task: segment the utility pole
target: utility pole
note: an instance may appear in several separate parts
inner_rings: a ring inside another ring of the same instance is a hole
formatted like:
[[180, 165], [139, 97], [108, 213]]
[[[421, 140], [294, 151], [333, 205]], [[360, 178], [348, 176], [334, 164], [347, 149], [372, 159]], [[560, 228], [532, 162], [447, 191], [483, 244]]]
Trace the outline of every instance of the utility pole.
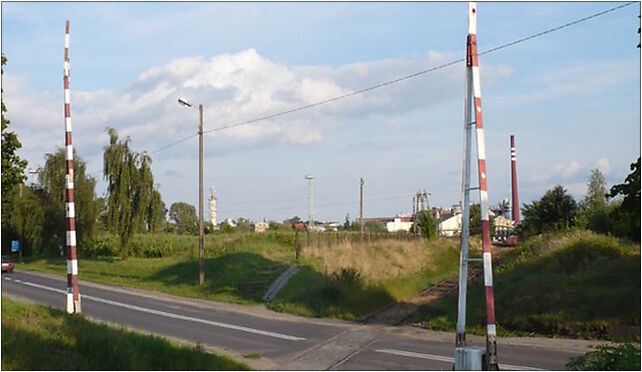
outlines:
[[[199, 142], [199, 284], [204, 285], [204, 257], [203, 236], [204, 232], [203, 219], [203, 104], [199, 104], [198, 108], [199, 112], [199, 124], [198, 128]], [[196, 108], [184, 98], [178, 98], [178, 103], [190, 108]]]
[[363, 187], [365, 182], [364, 182], [363, 178], [360, 178], [360, 243], [363, 243], [363, 241], [364, 225], [363, 220]]
[[66, 215], [67, 228], [66, 235], [67, 261], [67, 296], [66, 309], [67, 313], [81, 313], [81, 302], [78, 285], [78, 267], [76, 245], [75, 212], [74, 195], [74, 173], [71, 118], [69, 80], [69, 30], [70, 24], [67, 19], [66, 24], [64, 62], [64, 107], [65, 129], [66, 162], [65, 193]]
[[459, 283], [458, 316], [456, 330], [455, 370], [481, 369], [482, 365], [480, 350], [476, 348], [466, 347], [465, 334], [466, 299], [469, 224], [468, 223], [470, 204], [469, 198], [470, 186], [470, 169], [472, 126], [475, 126], [476, 136], [479, 186], [474, 189], [479, 189], [480, 201], [482, 240], [483, 268], [486, 306], [486, 348], [484, 357], [486, 370], [498, 370], [498, 365], [496, 349], [496, 334], [494, 297], [489, 222], [486, 159], [483, 121], [482, 119], [481, 92], [477, 46], [477, 2], [469, 2], [468, 11], [468, 28], [466, 62], [466, 85], [464, 135], [464, 156], [462, 166], [462, 192], [463, 206]]
[[198, 131], [199, 137], [199, 284], [204, 285], [204, 237], [203, 214], [203, 105], [199, 103], [199, 127]]

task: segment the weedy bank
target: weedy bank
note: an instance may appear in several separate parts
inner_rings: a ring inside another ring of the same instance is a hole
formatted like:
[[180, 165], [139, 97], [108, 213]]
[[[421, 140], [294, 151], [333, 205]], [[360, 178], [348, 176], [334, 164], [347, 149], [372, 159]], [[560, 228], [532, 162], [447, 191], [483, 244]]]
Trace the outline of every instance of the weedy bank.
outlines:
[[307, 247], [303, 249], [302, 269], [292, 277], [276, 298], [269, 306], [274, 309], [308, 316], [321, 317], [329, 316], [350, 319], [364, 315], [393, 302], [412, 295], [425, 288], [457, 272], [458, 262], [458, 244], [455, 240], [440, 239], [430, 241], [424, 240], [408, 241], [384, 240], [369, 244], [362, 244], [349, 242], [325, 248]]
[[205, 352], [202, 347], [191, 347], [181, 346], [160, 337], [144, 335], [91, 322], [78, 315], [68, 316], [62, 311], [40, 305], [17, 303], [2, 296], [2, 358], [1, 365], [3, 370], [47, 370], [51, 369], [68, 370], [249, 370], [248, 366], [225, 357]]
[[[577, 230], [568, 232], [540, 235], [525, 242], [514, 251], [508, 254], [494, 273], [495, 307], [499, 335], [534, 335], [561, 336], [591, 339], [626, 340], [640, 341], [640, 246], [624, 242], [612, 237]], [[455, 329], [457, 301], [456, 294], [423, 308], [416, 320], [422, 322], [428, 328], [453, 331]], [[468, 287], [467, 328], [471, 333], [484, 334], [484, 308], [483, 283], [477, 282]]]

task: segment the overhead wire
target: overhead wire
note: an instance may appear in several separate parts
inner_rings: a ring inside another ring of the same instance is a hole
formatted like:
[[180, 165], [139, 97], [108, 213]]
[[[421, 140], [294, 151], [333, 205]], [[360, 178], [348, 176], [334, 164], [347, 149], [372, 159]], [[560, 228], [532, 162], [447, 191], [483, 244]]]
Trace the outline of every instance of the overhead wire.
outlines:
[[[384, 82], [368, 87], [350, 92], [306, 105], [240, 122], [228, 124], [203, 131], [204, 134], [208, 133], [221, 131], [233, 128], [252, 124], [320, 106], [358, 95], [394, 84], [430, 73], [465, 61], [465, 58], [460, 58], [455, 60]], [[593, 14], [525, 37], [485, 50], [479, 52], [478, 55], [485, 55], [537, 38], [604, 15], [636, 3], [638, 2], [632, 1]], [[154, 154], [186, 141], [198, 135], [198, 132], [187, 137], [164, 146], [149, 153]]]

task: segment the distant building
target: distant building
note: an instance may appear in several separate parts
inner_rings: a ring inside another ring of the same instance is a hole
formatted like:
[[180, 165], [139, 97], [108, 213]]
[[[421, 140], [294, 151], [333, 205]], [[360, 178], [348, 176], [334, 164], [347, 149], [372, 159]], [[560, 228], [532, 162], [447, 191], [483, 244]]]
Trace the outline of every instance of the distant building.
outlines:
[[252, 225], [252, 229], [253, 231], [258, 233], [267, 231], [269, 229], [269, 225], [267, 222], [263, 221], [264, 222], [257, 222]]
[[413, 216], [406, 214], [401, 213], [396, 216], [390, 221], [386, 222], [386, 229], [389, 232], [406, 231], [410, 231], [410, 230], [415, 222], [415, 220]]
[[443, 236], [450, 237], [461, 234], [462, 224], [462, 216], [461, 212], [456, 214], [451, 214], [446, 218], [439, 222], [438, 231], [438, 235]]

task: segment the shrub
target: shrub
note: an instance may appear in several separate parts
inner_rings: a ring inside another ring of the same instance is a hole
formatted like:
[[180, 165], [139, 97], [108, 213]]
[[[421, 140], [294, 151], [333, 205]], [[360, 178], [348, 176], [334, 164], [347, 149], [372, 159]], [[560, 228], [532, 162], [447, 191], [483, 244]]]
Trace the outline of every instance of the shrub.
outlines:
[[604, 345], [597, 346], [597, 350], [589, 352], [576, 358], [571, 359], [566, 366], [569, 370], [640, 370], [640, 348], [630, 343], [622, 343], [614, 346]]

